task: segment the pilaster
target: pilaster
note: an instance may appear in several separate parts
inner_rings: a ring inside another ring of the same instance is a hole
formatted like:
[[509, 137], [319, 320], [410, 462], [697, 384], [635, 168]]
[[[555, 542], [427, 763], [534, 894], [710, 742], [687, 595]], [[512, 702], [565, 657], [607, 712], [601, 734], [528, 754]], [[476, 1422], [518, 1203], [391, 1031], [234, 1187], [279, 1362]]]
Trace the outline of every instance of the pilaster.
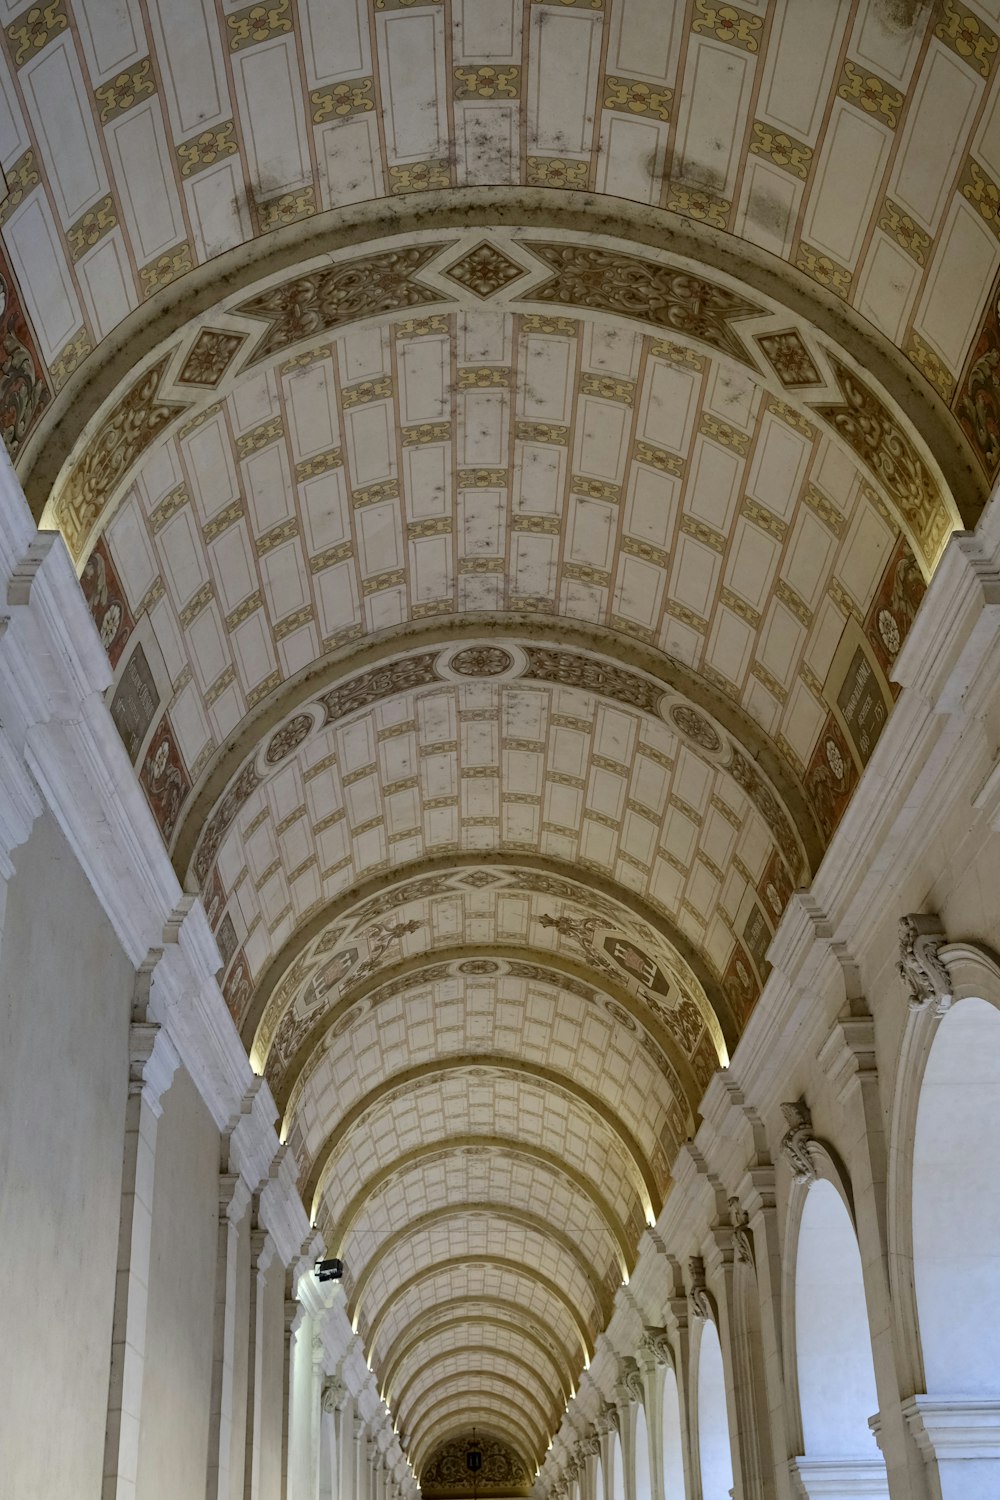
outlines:
[[129, 1075], [124, 1134], [121, 1202], [102, 1494], [102, 1500], [135, 1500], [144, 1372], [157, 1124], [162, 1111], [162, 1101], [180, 1061], [165, 1031], [147, 1016], [152, 973], [162, 953], [155, 951], [138, 971], [129, 1038]]
[[258, 1223], [259, 1196], [255, 1194], [252, 1201], [252, 1217], [250, 1235], [250, 1291], [248, 1345], [247, 1396], [244, 1483], [244, 1500], [269, 1500], [261, 1494], [261, 1467], [265, 1291], [267, 1274], [276, 1252], [275, 1243], [267, 1231]]

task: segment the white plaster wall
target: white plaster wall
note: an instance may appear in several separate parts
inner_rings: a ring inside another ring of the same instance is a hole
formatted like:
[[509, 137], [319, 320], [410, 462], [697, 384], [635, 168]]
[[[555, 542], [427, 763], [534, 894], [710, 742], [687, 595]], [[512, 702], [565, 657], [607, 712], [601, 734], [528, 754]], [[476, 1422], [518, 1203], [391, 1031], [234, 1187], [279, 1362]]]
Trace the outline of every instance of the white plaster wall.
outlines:
[[8, 1500], [44, 1495], [47, 1500], [76, 1500], [100, 1494], [107, 1399], [120, 1198], [132, 971], [97, 901], [53, 818], [44, 815], [15, 855], [0, 962], [0, 1248], [0, 1496]]
[[219, 1138], [210, 1115], [185, 1070], [179, 1069], [167, 1094], [158, 1128], [151, 1243], [147, 1336], [137, 1488], [137, 1500], [177, 1500], [204, 1494], [206, 1468], [213, 1348], [213, 1304], [218, 1212]]

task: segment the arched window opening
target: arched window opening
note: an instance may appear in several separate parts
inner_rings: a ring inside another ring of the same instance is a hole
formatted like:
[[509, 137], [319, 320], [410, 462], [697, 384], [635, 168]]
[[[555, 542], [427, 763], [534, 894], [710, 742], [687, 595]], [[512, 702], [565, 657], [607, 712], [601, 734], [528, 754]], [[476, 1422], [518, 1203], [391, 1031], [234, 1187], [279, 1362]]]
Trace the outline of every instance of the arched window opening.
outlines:
[[603, 1459], [602, 1455], [595, 1465], [594, 1500], [606, 1500], [606, 1490]]
[[637, 1410], [635, 1429], [635, 1495], [634, 1500], [652, 1500], [651, 1474], [648, 1429], [643, 1407], [640, 1405]]
[[664, 1379], [662, 1418], [663, 1483], [665, 1500], [686, 1500], [683, 1454], [683, 1442], [679, 1396], [675, 1372], [667, 1368]]
[[755, 1263], [737, 1262], [733, 1281], [734, 1329], [733, 1349], [734, 1369], [733, 1380], [737, 1427], [741, 1435], [741, 1456], [744, 1488], [748, 1497], [757, 1497], [766, 1493], [767, 1477], [773, 1472], [773, 1464], [758, 1283]]
[[625, 1500], [624, 1474], [621, 1444], [619, 1436], [615, 1433], [612, 1437], [610, 1492], [606, 1500]]
[[1000, 1324], [1000, 1158], [995, 1147], [1000, 1137], [1000, 1011], [983, 1000], [966, 998], [943, 1018], [933, 1042], [919, 1096], [913, 1155], [913, 1237], [914, 1279], [926, 1388], [930, 1395], [1000, 1398], [1000, 1362], [997, 1357], [996, 1331]]
[[703, 1500], [727, 1500], [734, 1483], [728, 1424], [724, 1371], [721, 1347], [714, 1323], [706, 1320], [703, 1324], [698, 1355], [698, 1431]]
[[869, 1327], [860, 1256], [855, 1231], [843, 1201], [832, 1183], [820, 1179], [809, 1188], [800, 1221], [795, 1274], [795, 1317], [797, 1370], [805, 1456], [825, 1460], [870, 1460], [879, 1466], [882, 1461], [868, 1422], [878, 1408]]

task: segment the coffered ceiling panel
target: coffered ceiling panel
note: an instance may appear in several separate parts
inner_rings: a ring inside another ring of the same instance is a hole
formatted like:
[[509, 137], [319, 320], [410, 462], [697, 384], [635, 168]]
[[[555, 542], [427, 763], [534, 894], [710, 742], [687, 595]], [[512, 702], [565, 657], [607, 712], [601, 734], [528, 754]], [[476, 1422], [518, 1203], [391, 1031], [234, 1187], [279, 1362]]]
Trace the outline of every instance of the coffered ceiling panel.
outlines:
[[496, 1257], [491, 1261], [485, 1258], [427, 1267], [415, 1278], [395, 1290], [393, 1296], [370, 1322], [365, 1346], [374, 1365], [381, 1349], [386, 1349], [426, 1311], [458, 1298], [474, 1309], [480, 1301], [491, 1304], [497, 1301], [521, 1307], [530, 1319], [539, 1320], [561, 1346], [573, 1352], [576, 1376], [593, 1351], [586, 1325], [581, 1320], [577, 1309], [547, 1280], [527, 1266], [507, 1263]]
[[[358, 1125], [328, 1160], [319, 1188], [336, 1183], [337, 1196], [326, 1195], [317, 1216], [331, 1247], [339, 1251], [346, 1243], [344, 1202], [380, 1197], [390, 1214], [410, 1203], [411, 1196], [432, 1192], [419, 1178], [418, 1187], [404, 1196], [393, 1179], [392, 1165], [420, 1152], [424, 1161], [432, 1153], [438, 1166], [447, 1159], [471, 1157], [477, 1162], [476, 1180], [488, 1177], [491, 1185], [543, 1163], [539, 1192], [554, 1201], [565, 1202], [565, 1180], [578, 1187], [584, 1183], [592, 1211], [613, 1236], [620, 1256], [636, 1241], [645, 1221], [641, 1190], [623, 1146], [576, 1100], [562, 1100], [547, 1109], [543, 1092], [527, 1080], [510, 1079], [501, 1093], [491, 1081], [477, 1079], [475, 1092], [464, 1094], [465, 1109], [479, 1128], [454, 1134], [439, 1129], [429, 1112], [440, 1102], [441, 1089], [432, 1083], [412, 1093], [408, 1115], [419, 1115], [409, 1131], [401, 1103], [390, 1099]], [[454, 1085], [444, 1104], [459, 1107]], [[499, 1106], [492, 1120], [486, 1114], [495, 1102]], [[404, 1134], [415, 1142], [404, 1145]]]
[[[390, 209], [417, 194], [433, 201], [462, 186], [526, 186], [609, 194], [692, 219], [783, 259], [883, 330], [976, 433], [985, 410], [974, 372], [997, 332], [987, 303], [1000, 260], [996, 205], [1000, 166], [1000, 120], [995, 85], [1000, 17], [994, 0], [958, 0], [914, 9], [868, 0], [722, 6], [702, 0], [669, 6], [622, 0], [582, 4], [377, 0], [280, 0], [267, 6], [217, 9], [202, 1], [146, 8], [130, 0], [112, 14], [102, 0], [68, 0], [27, 10], [5, 1], [0, 81], [3, 103], [0, 154], [8, 185], [2, 215], [8, 307], [24, 348], [20, 409], [6, 432], [16, 442], [67, 379], [133, 309], [227, 250], [321, 214], [382, 199]], [[984, 432], [983, 461], [995, 465], [1000, 453]]]
[[872, 756], [898, 690], [891, 675], [926, 586], [956, 526], [974, 523], [999, 468], [1000, 1], [715, 0], [275, 0], [266, 4], [65, 0], [28, 8], [0, 0], [0, 325], [0, 427], [37, 517], [63, 534], [112, 665], [108, 705], [179, 877], [206, 902], [229, 1010], [278, 1107], [305, 1204], [345, 1273], [340, 1292], [416, 1470], [476, 1422], [533, 1472], [589, 1360], [715, 1069], [725, 1066], [770, 973], [767, 950], [793, 889], [809, 883]]

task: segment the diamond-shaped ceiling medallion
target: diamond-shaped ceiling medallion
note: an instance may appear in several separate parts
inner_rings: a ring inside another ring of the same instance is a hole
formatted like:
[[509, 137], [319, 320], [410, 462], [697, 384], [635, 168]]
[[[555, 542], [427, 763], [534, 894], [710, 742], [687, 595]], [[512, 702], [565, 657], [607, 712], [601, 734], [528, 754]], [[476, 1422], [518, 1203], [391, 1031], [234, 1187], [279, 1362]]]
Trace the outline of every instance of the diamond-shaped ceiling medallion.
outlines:
[[443, 272], [445, 276], [471, 291], [481, 299], [486, 300], [527, 273], [525, 269], [502, 251], [484, 240], [473, 247]]

